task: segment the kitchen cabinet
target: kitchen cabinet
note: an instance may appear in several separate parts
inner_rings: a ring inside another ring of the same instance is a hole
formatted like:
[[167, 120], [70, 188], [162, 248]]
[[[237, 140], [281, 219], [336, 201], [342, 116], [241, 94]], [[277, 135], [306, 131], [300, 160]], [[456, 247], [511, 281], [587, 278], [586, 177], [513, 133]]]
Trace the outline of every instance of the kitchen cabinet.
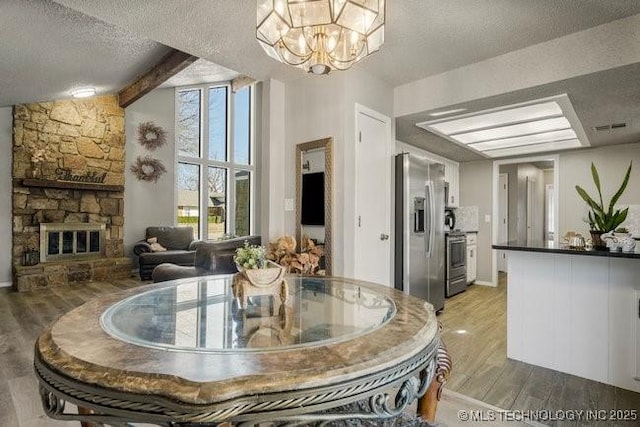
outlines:
[[445, 180], [448, 184], [449, 187], [447, 205], [450, 207], [459, 207], [459, 168], [458, 163], [442, 159], [437, 160], [441, 162], [445, 165]]
[[467, 233], [466, 240], [467, 238], [467, 258], [466, 262], [467, 270], [467, 284], [471, 284], [476, 280], [477, 276], [477, 233]]
[[429, 152], [411, 147], [399, 142], [403, 152], [404, 151], [411, 152], [430, 161], [444, 164], [445, 180], [449, 185], [449, 193], [447, 203], [449, 207], [460, 207], [459, 196], [459, 164], [456, 162]]
[[640, 286], [637, 279], [640, 275], [640, 263], [634, 257], [622, 258], [627, 254], [619, 253], [614, 257], [603, 251], [601, 255], [593, 255], [583, 251], [568, 251], [564, 253], [557, 253], [555, 248], [536, 250], [508, 250], [507, 335], [507, 357], [516, 360], [616, 386], [631, 391], [640, 392], [638, 363], [640, 359], [640, 347], [637, 343], [640, 336], [639, 306], [640, 302]]

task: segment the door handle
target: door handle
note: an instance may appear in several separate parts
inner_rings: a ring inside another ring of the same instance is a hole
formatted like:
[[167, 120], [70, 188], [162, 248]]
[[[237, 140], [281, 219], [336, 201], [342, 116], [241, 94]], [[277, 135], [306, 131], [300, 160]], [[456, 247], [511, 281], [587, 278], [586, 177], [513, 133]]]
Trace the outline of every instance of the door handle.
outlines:
[[381, 235], [380, 233], [380, 240], [384, 241], [389, 239], [389, 235], [387, 234], [382, 233]]

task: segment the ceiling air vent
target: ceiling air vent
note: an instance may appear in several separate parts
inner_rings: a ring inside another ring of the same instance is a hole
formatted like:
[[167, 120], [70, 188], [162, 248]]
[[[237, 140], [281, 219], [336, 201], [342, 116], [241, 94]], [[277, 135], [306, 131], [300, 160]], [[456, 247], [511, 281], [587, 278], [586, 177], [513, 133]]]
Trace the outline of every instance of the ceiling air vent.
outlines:
[[594, 127], [594, 130], [598, 131], [602, 131], [614, 129], [624, 128], [628, 125], [625, 123], [612, 123], [614, 124], [606, 125], [602, 125]]

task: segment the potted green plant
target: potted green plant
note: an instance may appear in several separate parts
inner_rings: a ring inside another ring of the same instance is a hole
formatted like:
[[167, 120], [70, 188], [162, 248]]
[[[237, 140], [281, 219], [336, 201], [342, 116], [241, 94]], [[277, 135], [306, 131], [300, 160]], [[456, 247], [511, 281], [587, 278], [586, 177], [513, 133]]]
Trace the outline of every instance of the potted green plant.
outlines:
[[266, 250], [264, 246], [256, 245], [251, 245], [246, 241], [243, 246], [236, 249], [236, 254], [234, 257], [234, 261], [241, 275], [253, 285], [259, 287], [271, 286], [273, 283], [281, 281], [284, 276], [285, 268], [266, 258]]
[[583, 188], [578, 185], [575, 186], [576, 190], [580, 196], [587, 204], [590, 209], [588, 216], [588, 220], [594, 248], [598, 249], [602, 249], [606, 247], [603, 243], [600, 237], [603, 234], [614, 230], [622, 224], [626, 219], [628, 212], [628, 207], [622, 210], [615, 209], [615, 205], [623, 193], [628, 183], [632, 166], [632, 161], [627, 170], [622, 183], [607, 205], [604, 204], [602, 194], [599, 175], [595, 165], [591, 162], [591, 172], [594, 183], [598, 193], [598, 201], [594, 200]]
[[627, 228], [623, 227], [619, 227], [615, 229], [614, 234], [615, 237], [627, 237], [631, 236], [631, 234]]
[[254, 296], [263, 296], [268, 295], [276, 297], [276, 301], [283, 304], [287, 302], [289, 293], [287, 283], [284, 279], [285, 273], [285, 268], [266, 258], [266, 251], [265, 247], [258, 245], [251, 245], [246, 241], [242, 247], [237, 248], [234, 260], [239, 271], [234, 277], [232, 288], [234, 297], [239, 301], [241, 310], [247, 307], [248, 298]]
[[265, 247], [258, 245], [250, 245], [246, 240], [243, 246], [236, 249], [236, 255], [234, 256], [234, 260], [239, 271], [263, 268], [265, 263]]

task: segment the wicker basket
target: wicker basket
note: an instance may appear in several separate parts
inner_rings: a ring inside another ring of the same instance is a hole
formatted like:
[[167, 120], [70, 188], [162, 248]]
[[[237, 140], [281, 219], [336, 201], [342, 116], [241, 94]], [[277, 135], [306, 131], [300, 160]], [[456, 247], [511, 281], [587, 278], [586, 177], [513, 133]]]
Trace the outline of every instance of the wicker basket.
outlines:
[[257, 287], [268, 287], [283, 280], [285, 273], [285, 268], [268, 259], [266, 262], [266, 267], [261, 269], [244, 269], [238, 266], [238, 269], [251, 284]]

